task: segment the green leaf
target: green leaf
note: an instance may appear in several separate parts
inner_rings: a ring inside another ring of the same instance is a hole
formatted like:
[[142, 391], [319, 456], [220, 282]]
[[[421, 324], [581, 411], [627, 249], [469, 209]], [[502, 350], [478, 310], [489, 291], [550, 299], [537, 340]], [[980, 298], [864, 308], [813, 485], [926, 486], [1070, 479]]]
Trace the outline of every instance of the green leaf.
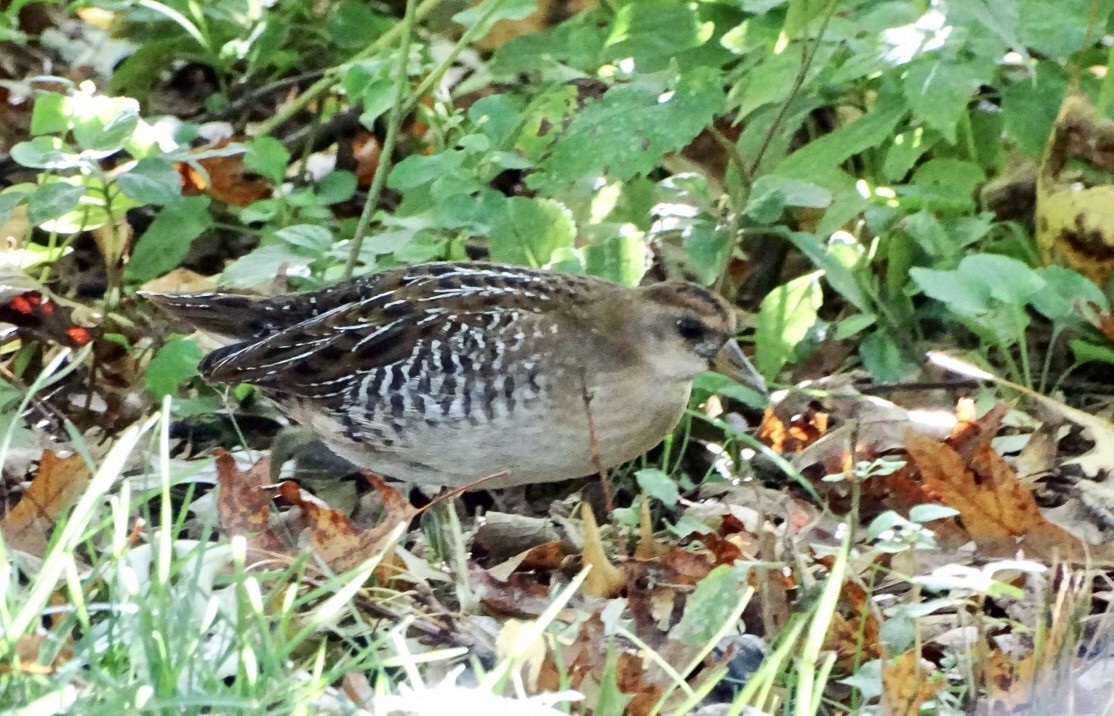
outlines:
[[290, 155], [282, 142], [272, 137], [265, 136], [257, 138], [248, 145], [244, 158], [244, 166], [276, 184], [280, 184], [285, 178], [286, 169], [290, 160]]
[[900, 348], [890, 335], [884, 331], [876, 331], [865, 338], [860, 344], [858, 352], [868, 373], [878, 382], [899, 382], [917, 374], [921, 367], [912, 363], [907, 359]]
[[125, 271], [125, 277], [130, 281], [141, 283], [164, 274], [178, 266], [187, 256], [193, 240], [212, 225], [208, 197], [183, 197], [165, 206], [143, 234], [139, 238]]
[[577, 232], [571, 211], [558, 201], [551, 199], [531, 199], [523, 197], [512, 197], [505, 202], [505, 209], [500, 217], [496, 219], [491, 228], [490, 239], [491, 257], [493, 261], [541, 267], [549, 264], [553, 255], [558, 249], [572, 246]]
[[403, 192], [413, 189], [446, 176], [452, 176], [458, 173], [463, 164], [464, 154], [456, 150], [450, 150], [427, 156], [412, 154], [394, 166], [388, 178], [388, 187]]
[[294, 247], [304, 249], [313, 254], [320, 254], [327, 250], [333, 242], [333, 235], [326, 227], [307, 224], [299, 224], [282, 228], [274, 232], [274, 236], [280, 240]]
[[734, 243], [731, 233], [723, 226], [716, 222], [708, 221], [698, 221], [683, 233], [683, 244], [690, 268], [699, 282], [706, 284], [710, 284], [716, 281], [724, 271]]
[[130, 170], [120, 176], [117, 183], [120, 189], [125, 195], [141, 204], [165, 205], [174, 201], [181, 196], [181, 176], [171, 163], [165, 159], [157, 157], [149, 157], [141, 160]]
[[885, 145], [899, 122], [906, 116], [907, 108], [895, 98], [888, 98], [884, 96], [872, 110], [849, 124], [842, 126], [802, 147], [786, 158], [774, 169], [774, 173], [782, 177], [795, 178], [807, 181], [838, 166], [851, 157], [872, 148]]
[[79, 167], [82, 163], [80, 156], [68, 145], [59, 138], [54, 136], [40, 136], [26, 142], [20, 142], [11, 148], [11, 158], [23, 167], [53, 170], [63, 170]]
[[506, 147], [522, 123], [523, 119], [518, 102], [515, 98], [508, 95], [497, 94], [484, 97], [476, 101], [468, 110], [468, 117], [491, 142], [495, 147]]
[[1044, 280], [1049, 290], [1038, 292], [1031, 297], [1031, 303], [1037, 311], [1054, 322], [1062, 321], [1079, 315], [1076, 304], [1080, 303], [1084, 304], [1093, 303], [1103, 311], [1109, 311], [1109, 302], [1106, 296], [1098, 286], [1077, 272], [1063, 266], [1051, 265], [1036, 270], [1037, 274]]
[[592, 710], [593, 716], [622, 716], [627, 713], [627, 706], [634, 699], [634, 695], [623, 692], [618, 685], [618, 653], [614, 643], [609, 641], [605, 667], [600, 677], [598, 692], [594, 701]]
[[795, 85], [795, 79], [800, 70], [801, 56], [799, 52], [785, 52], [765, 57], [755, 71], [748, 73], [744, 76], [745, 88], [735, 93], [742, 95], [738, 111], [739, 117], [747, 117], [756, 110], [764, 106], [783, 102], [792, 92]]
[[959, 265], [960, 272], [971, 280], [984, 282], [988, 287], [992, 298], [1005, 305], [1018, 307], [1026, 305], [1034, 295], [1047, 289], [1046, 283], [1037, 271], [1019, 260], [1006, 256], [995, 254], [976, 254], [965, 257]]
[[698, 375], [694, 382], [693, 387], [694, 394], [701, 393], [715, 394], [732, 399], [759, 410], [763, 409], [769, 402], [768, 397], [754, 389], [743, 385], [733, 378], [714, 372], [708, 371]]
[[956, 126], [972, 100], [975, 91], [985, 79], [970, 62], [954, 62], [926, 55], [910, 65], [902, 85], [905, 96], [914, 115], [923, 121], [927, 126], [940, 132], [949, 143], [956, 143]]
[[915, 522], [924, 523], [959, 515], [959, 511], [946, 505], [930, 503], [915, 505], [909, 509], [909, 520]]
[[818, 272], [797, 278], [771, 291], [762, 301], [759, 311], [756, 334], [756, 366], [767, 380], [773, 380], [782, 367], [794, 357], [795, 349], [808, 334], [810, 328], [815, 324], [822, 301], [822, 293]]
[[672, 83], [664, 74], [639, 77], [628, 84], [617, 85], [608, 90], [600, 100], [585, 105], [555, 142], [539, 173], [531, 175], [527, 184], [538, 189], [565, 185], [604, 174], [612, 181], [623, 181], [640, 174], [646, 174], [659, 165], [663, 156], [686, 146], [722, 111], [725, 101], [720, 73], [704, 66], [688, 72]]
[[475, 36], [480, 37], [487, 34], [495, 23], [502, 19], [517, 20], [524, 19], [537, 10], [537, 0], [484, 0], [479, 4], [457, 13], [452, 17], [453, 21], [470, 29], [475, 28]]
[[84, 150], [109, 154], [121, 150], [132, 136], [139, 122], [139, 106], [136, 100], [126, 97], [106, 97], [80, 94], [70, 98], [74, 112], [73, 135], [78, 147]]
[[640, 233], [632, 232], [616, 236], [600, 243], [590, 245], [583, 250], [585, 258], [585, 269], [587, 273], [610, 279], [628, 286], [636, 286], [649, 268], [644, 240]]
[[744, 214], [756, 222], [762, 224], [771, 224], [780, 219], [785, 207], [789, 206], [815, 208], [826, 208], [831, 204], [832, 194], [827, 190], [808, 182], [790, 179], [774, 175], [765, 175], [755, 180]]
[[236, 260], [222, 272], [222, 280], [236, 286], [253, 286], [272, 280], [284, 270], [292, 272], [307, 268], [314, 258], [293, 250], [286, 243], [261, 246]]
[[38, 226], [50, 220], [55, 219], [75, 209], [85, 192], [85, 187], [80, 184], [72, 184], [61, 180], [41, 185], [28, 198], [28, 218], [32, 225]]
[[606, 58], [614, 60], [632, 58], [636, 70], [644, 73], [664, 70], [677, 54], [689, 49], [701, 46], [709, 39], [714, 28], [700, 21], [695, 5], [667, 0], [642, 0], [621, 5], [615, 15], [605, 46]]
[[204, 353], [195, 341], [185, 339], [171, 340], [159, 349], [151, 359], [146, 370], [146, 381], [149, 392], [158, 400], [167, 395], [176, 395], [181, 382], [198, 375], [198, 365]]
[[640, 488], [643, 492], [659, 501], [667, 507], [673, 507], [678, 503], [680, 496], [677, 484], [669, 475], [660, 469], [650, 468], [636, 471], [635, 477]]
[[61, 94], [52, 92], [39, 95], [35, 100], [30, 126], [31, 135], [60, 134], [69, 130], [71, 123], [69, 112], [69, 98]]
[[317, 199], [320, 204], [327, 206], [347, 201], [354, 196], [357, 186], [356, 177], [349, 171], [333, 171], [323, 177], [316, 186]]
[[1114, 349], [1107, 345], [1099, 345], [1083, 339], [1073, 339], [1069, 341], [1069, 345], [1077, 361], [1081, 363], [1096, 362], [1114, 364]]
[[840, 252], [835, 250], [836, 246], [823, 244], [814, 235], [801, 232], [792, 232], [786, 237], [813, 262], [815, 266], [823, 272], [830, 285], [840, 294], [861, 311], [868, 312], [872, 309], [871, 301], [864, 292], [852, 268], [851, 256], [856, 256], [857, 252], [853, 251]]
[[958, 270], [950, 271], [933, 270], [918, 267], [909, 270], [909, 275], [921, 290], [928, 296], [944, 303], [954, 312], [962, 315], [975, 316], [985, 313], [991, 309], [989, 288], [981, 282], [972, 282]]
[[671, 633], [671, 637], [685, 644], [698, 645], [706, 644], [714, 638], [739, 604], [740, 596], [743, 590], [743, 581], [746, 573], [745, 569], [726, 565], [719, 565], [698, 582], [693, 592], [688, 599], [680, 621]]

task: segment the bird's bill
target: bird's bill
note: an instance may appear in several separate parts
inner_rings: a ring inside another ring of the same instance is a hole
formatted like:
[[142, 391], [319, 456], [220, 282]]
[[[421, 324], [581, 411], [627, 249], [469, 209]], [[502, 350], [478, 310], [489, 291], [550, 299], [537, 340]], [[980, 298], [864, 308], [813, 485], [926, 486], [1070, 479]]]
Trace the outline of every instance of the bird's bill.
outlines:
[[715, 369], [749, 387], [764, 393], [768, 392], [764, 378], [744, 353], [735, 339], [729, 339], [722, 347], [713, 362]]

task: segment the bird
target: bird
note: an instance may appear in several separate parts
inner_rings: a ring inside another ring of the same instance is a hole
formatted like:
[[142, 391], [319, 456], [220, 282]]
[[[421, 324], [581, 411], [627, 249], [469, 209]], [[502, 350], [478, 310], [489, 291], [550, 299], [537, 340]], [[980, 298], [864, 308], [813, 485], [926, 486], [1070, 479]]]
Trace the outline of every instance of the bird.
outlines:
[[391, 268], [350, 279], [317, 291], [265, 297], [216, 292], [192, 294], [144, 293], [157, 307], [225, 344], [203, 358], [198, 371], [210, 383], [252, 383], [288, 417], [314, 431], [336, 455], [379, 475], [423, 486], [457, 488], [485, 478], [480, 487], [495, 488], [581, 477], [628, 462], [656, 445], [676, 426], [685, 411], [695, 376], [717, 364], [761, 380], [735, 341], [736, 318], [732, 305], [713, 291], [691, 282], [661, 282], [634, 288], [598, 277], [482, 262], [437, 262]]

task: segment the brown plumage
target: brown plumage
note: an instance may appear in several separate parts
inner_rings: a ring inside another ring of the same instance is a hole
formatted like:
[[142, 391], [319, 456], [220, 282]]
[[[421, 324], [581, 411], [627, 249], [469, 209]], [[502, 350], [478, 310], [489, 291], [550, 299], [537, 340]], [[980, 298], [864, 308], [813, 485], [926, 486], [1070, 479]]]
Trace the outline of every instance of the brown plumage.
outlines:
[[145, 294], [161, 308], [201, 329], [233, 341], [204, 358], [200, 373], [212, 382], [253, 383], [291, 417], [311, 428], [340, 456], [382, 474], [415, 483], [456, 486], [503, 471], [508, 474], [484, 486], [510, 485], [575, 477], [593, 472], [584, 390], [588, 390], [602, 465], [608, 468], [633, 458], [659, 442], [682, 416], [694, 378], [724, 350], [737, 362], [743, 356], [731, 339], [736, 324], [731, 306], [710, 291], [690, 283], [668, 283], [633, 289], [598, 278], [484, 263], [436, 263], [385, 270], [312, 293], [262, 298], [225, 294]]

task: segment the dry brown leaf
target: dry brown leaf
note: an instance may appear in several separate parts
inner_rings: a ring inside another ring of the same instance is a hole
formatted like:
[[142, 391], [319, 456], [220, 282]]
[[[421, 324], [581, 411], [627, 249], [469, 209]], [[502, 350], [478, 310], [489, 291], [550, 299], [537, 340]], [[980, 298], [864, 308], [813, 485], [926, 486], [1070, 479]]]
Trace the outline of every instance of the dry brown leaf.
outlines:
[[353, 569], [380, 552], [389, 552], [393, 545], [388, 542], [398, 523], [408, 523], [418, 512], [408, 503], [401, 499], [401, 494], [381, 481], [376, 485], [386, 509], [386, 515], [378, 526], [360, 531], [346, 515], [306, 495], [292, 482], [284, 482], [279, 489], [281, 496], [301, 509], [307, 517], [313, 549], [334, 571], [341, 572]]
[[230, 536], [240, 535], [245, 537], [251, 547], [271, 552], [287, 553], [290, 547], [270, 528], [270, 522], [272, 491], [263, 488], [270, 483], [270, 461], [268, 456], [264, 456], [246, 471], [240, 471], [231, 455], [223, 450], [218, 450], [216, 464], [218, 479], [217, 512], [219, 525]]
[[[208, 195], [220, 202], [237, 206], [247, 206], [255, 201], [271, 197], [272, 189], [270, 183], [254, 175], [245, 168], [242, 153], [229, 156], [209, 157], [195, 161], [204, 171], [200, 171], [191, 163], [178, 164], [183, 186], [182, 191], [185, 196]], [[207, 151], [225, 146], [230, 142], [225, 141], [216, 145], [202, 148], [198, 151]]]
[[0, 530], [8, 547], [40, 557], [44, 556], [52, 528], [63, 512], [83, 493], [91, 479], [91, 474], [83, 459], [77, 454], [61, 459], [54, 452], [47, 451], [42, 454], [36, 475], [18, 503], [0, 522]]
[[[828, 414], [808, 407], [801, 413], [795, 413], [795, 402], [791, 405], [771, 405], [766, 408], [757, 435], [758, 439], [780, 455], [798, 452], [809, 444], [818, 439], [828, 431]], [[792, 412], [792, 416], [783, 416], [781, 412]]]
[[883, 711], [884, 716], [917, 716], [923, 704], [934, 698], [938, 691], [947, 684], [945, 678], [941, 673], [924, 674], [919, 656], [915, 651], [910, 651], [883, 663], [882, 672], [883, 694], [882, 693]]
[[589, 505], [585, 504], [581, 510], [584, 532], [583, 564], [593, 566], [583, 584], [583, 590], [591, 596], [607, 598], [614, 597], [620, 593], [625, 584], [623, 572], [614, 566], [607, 558], [599, 528]]
[[976, 447], [967, 462], [951, 446], [911, 432], [907, 437], [906, 448], [910, 457], [920, 472], [926, 489], [946, 504], [958, 510], [964, 527], [985, 555], [1013, 556], [1020, 547], [1031, 557], [1046, 557], [1082, 558], [1085, 554], [1080, 542], [1071, 534], [1047, 521], [1041, 513], [1031, 493], [1020, 481], [1010, 466], [986, 444]]
[[661, 556], [667, 548], [658, 542], [653, 533], [649, 502], [648, 497], [643, 493], [640, 506], [639, 540], [634, 552], [633, 557], [638, 560], [650, 560]]

